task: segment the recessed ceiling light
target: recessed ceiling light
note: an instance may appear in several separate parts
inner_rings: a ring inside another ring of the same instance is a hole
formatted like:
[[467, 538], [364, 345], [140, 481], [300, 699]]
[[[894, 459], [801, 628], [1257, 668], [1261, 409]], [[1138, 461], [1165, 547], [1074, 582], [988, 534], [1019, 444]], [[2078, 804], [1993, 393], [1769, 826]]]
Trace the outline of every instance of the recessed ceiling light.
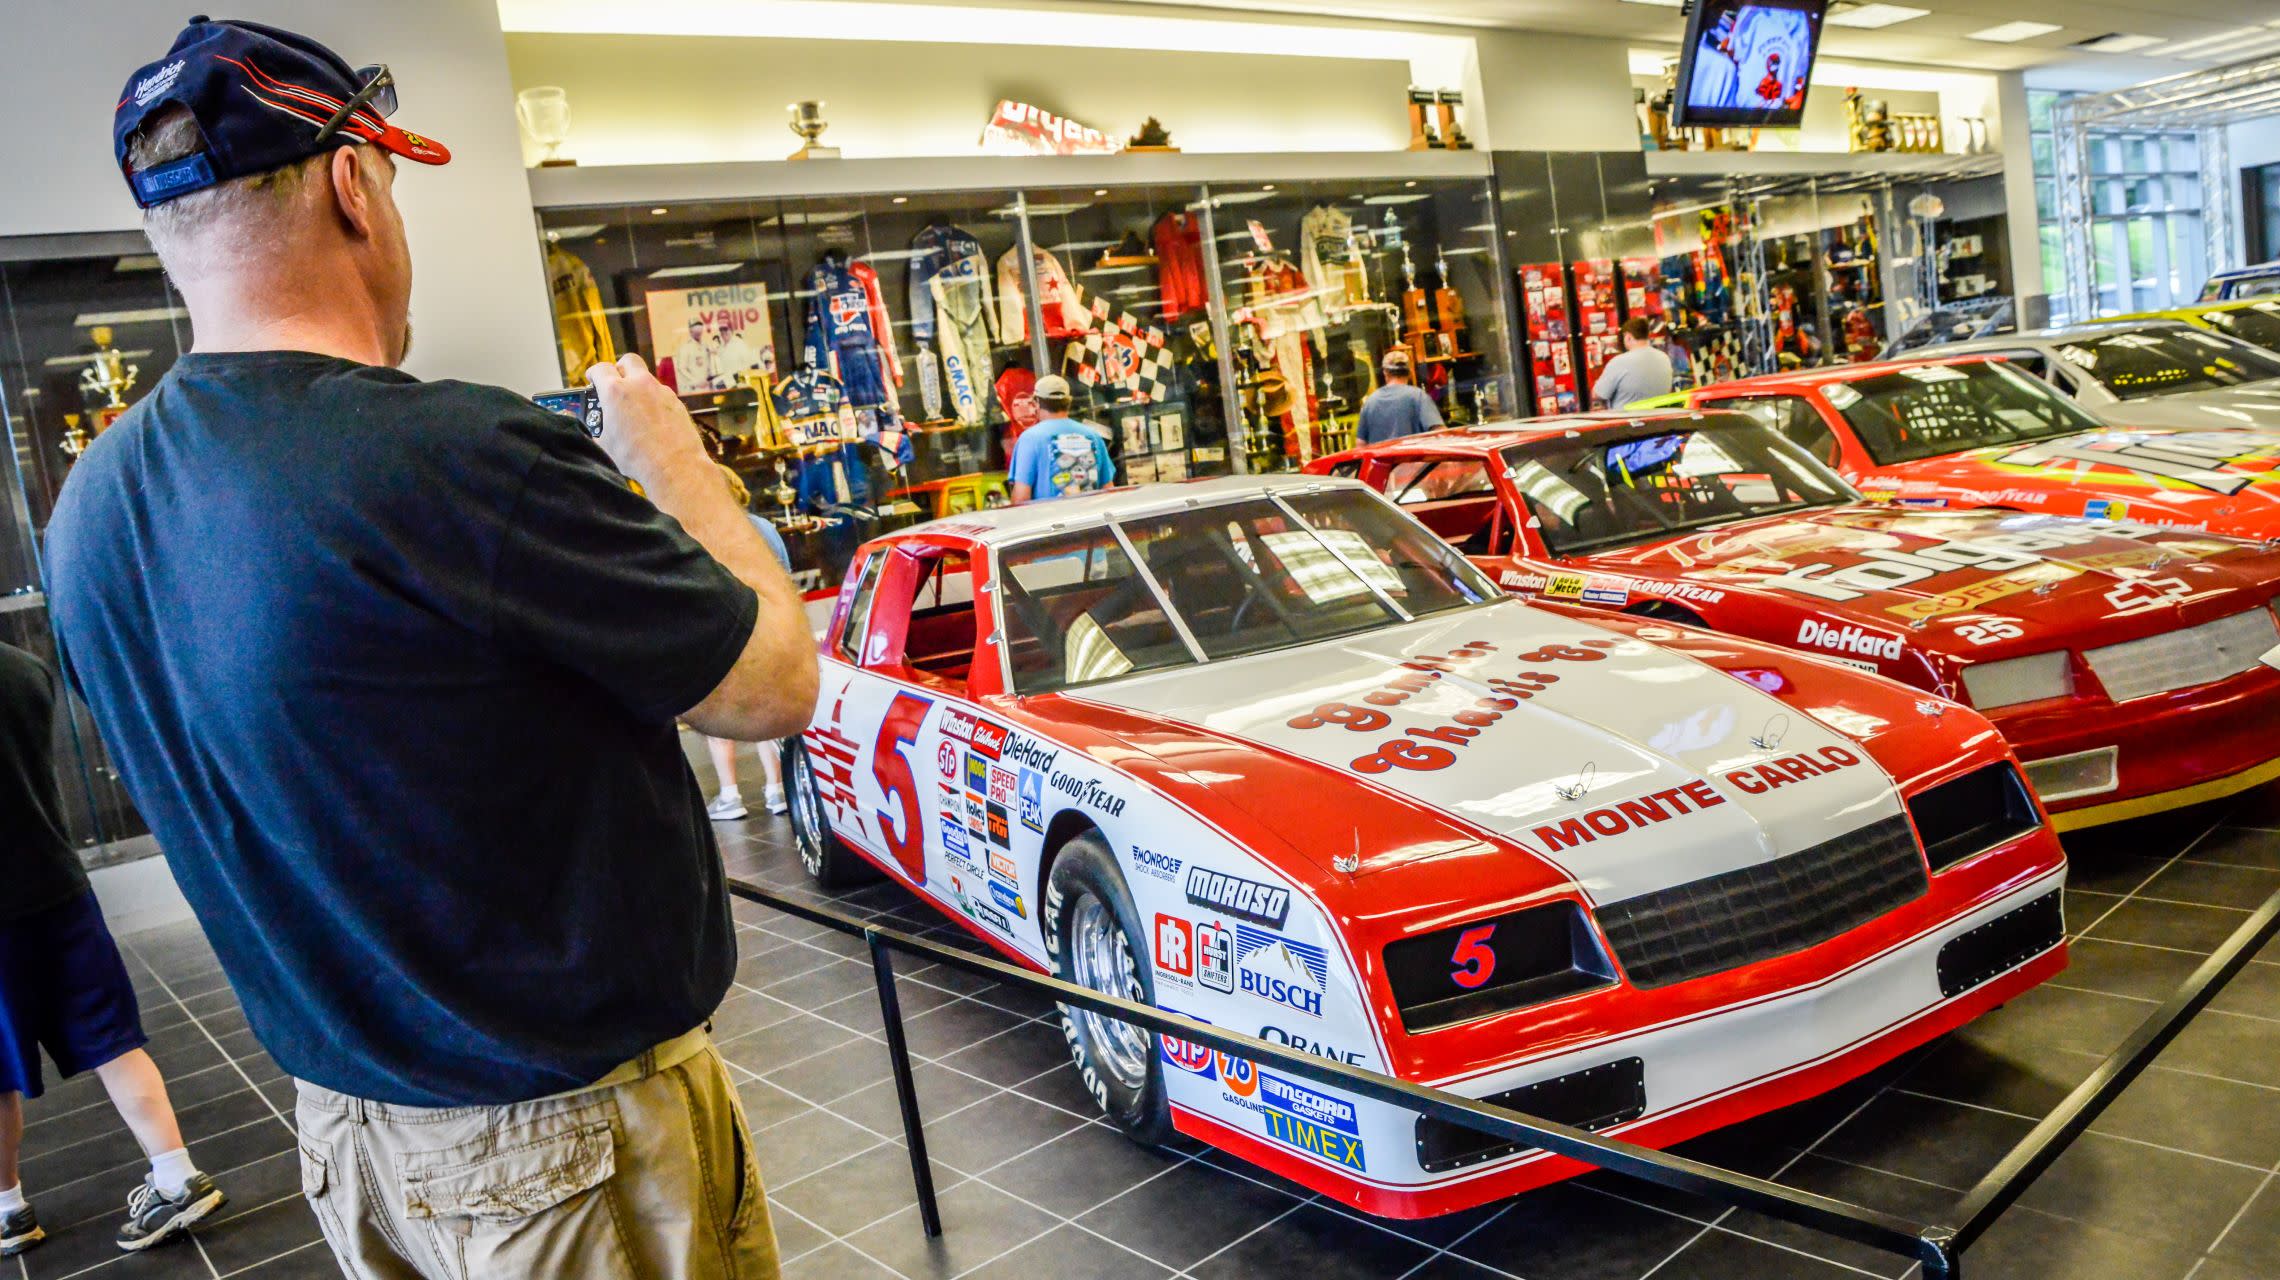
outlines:
[[2176, 57], [2194, 57], [2230, 51], [2231, 47], [2246, 39], [2260, 35], [2264, 29], [2252, 26], [2227, 30], [2214, 35], [2181, 40], [2161, 50], [2161, 56]]
[[650, 211], [653, 216], [661, 216], [665, 215], [670, 211], [665, 207], [653, 207]]
[[1901, 5], [1880, 3], [1865, 3], [1830, 9], [1826, 20], [1829, 25], [1865, 29], [1878, 29], [1926, 16], [1929, 10]]
[[2010, 43], [2050, 34], [2061, 29], [2059, 24], [2028, 21], [2013, 21], [1967, 34], [1967, 38], [1987, 42]]
[[908, 196], [896, 196], [892, 198], [892, 203], [898, 205], [908, 203]]
[[1685, 0], [1624, 0], [1628, 3], [1648, 5], [1670, 8], [1678, 8], [1683, 6]]
[[2131, 52], [2163, 43], [2163, 38], [2134, 34], [2116, 33], [2077, 42], [2072, 47], [2086, 51], [2114, 54]]

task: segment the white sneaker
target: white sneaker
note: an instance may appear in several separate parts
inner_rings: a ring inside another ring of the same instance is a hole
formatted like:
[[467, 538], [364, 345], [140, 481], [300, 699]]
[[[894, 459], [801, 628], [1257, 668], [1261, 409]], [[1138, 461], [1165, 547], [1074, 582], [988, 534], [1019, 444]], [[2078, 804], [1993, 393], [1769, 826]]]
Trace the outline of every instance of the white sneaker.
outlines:
[[747, 816], [748, 810], [739, 793], [730, 791], [724, 791], [715, 797], [706, 808], [707, 817], [715, 821], [724, 821], [741, 819]]
[[764, 806], [769, 814], [784, 815], [788, 810], [784, 788], [780, 785], [769, 785], [764, 790]]

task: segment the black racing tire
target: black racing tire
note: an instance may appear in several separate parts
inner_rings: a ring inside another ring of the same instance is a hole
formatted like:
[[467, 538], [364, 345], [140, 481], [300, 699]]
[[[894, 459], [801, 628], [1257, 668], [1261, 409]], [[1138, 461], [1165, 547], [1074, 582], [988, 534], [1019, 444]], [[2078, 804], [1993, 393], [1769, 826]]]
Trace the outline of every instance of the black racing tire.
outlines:
[[877, 869], [832, 833], [820, 796], [811, 761], [803, 742], [797, 737], [784, 739], [781, 749], [782, 774], [786, 782], [789, 815], [801, 861], [809, 875], [823, 888], [834, 889], [853, 887], [879, 878]]
[[[1152, 953], [1115, 856], [1100, 835], [1089, 831], [1070, 839], [1053, 864], [1044, 895], [1044, 923], [1057, 974], [1064, 980], [1154, 1006]], [[1133, 1141], [1150, 1147], [1166, 1144], [1174, 1134], [1156, 1033], [1062, 1004], [1061, 1023], [1076, 1069], [1111, 1123]]]

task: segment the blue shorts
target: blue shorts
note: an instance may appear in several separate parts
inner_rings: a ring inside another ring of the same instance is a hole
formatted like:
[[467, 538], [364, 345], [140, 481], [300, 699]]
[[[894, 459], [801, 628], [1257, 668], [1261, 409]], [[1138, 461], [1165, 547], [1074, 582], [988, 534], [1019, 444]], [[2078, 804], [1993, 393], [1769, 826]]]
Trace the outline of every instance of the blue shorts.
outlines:
[[94, 894], [89, 892], [23, 919], [0, 925], [0, 1093], [18, 1092], [35, 1099], [44, 1091], [39, 1051], [43, 1048], [65, 1078], [103, 1065], [146, 1044], [135, 993]]

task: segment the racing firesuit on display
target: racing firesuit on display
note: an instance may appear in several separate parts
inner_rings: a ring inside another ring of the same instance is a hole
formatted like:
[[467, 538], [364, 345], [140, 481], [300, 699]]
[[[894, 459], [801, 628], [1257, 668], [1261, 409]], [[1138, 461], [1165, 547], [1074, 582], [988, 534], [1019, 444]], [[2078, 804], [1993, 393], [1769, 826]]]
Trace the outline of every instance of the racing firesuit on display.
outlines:
[[[1070, 338], [1090, 327], [1091, 317], [1059, 261], [1049, 252], [1040, 248], [1034, 252], [1041, 308], [1047, 339], [1056, 340]], [[1026, 291], [1018, 246], [1001, 255], [997, 267], [997, 287], [1000, 311], [999, 331], [1009, 343], [1026, 343], [1029, 339]]]
[[928, 283], [938, 322], [937, 340], [942, 359], [944, 384], [952, 414], [961, 425], [974, 426], [984, 423], [992, 371], [991, 350], [996, 335], [989, 279], [963, 263], [935, 274]]
[[922, 347], [937, 336], [936, 305], [930, 283], [943, 271], [966, 272], [987, 279], [991, 263], [977, 238], [957, 226], [934, 222], [921, 230], [911, 241], [907, 294], [914, 342]]
[[867, 505], [872, 498], [863, 448], [856, 442], [858, 427], [844, 387], [836, 378], [809, 365], [780, 381], [773, 392], [787, 441], [799, 448], [800, 456], [795, 486], [801, 508], [820, 515], [847, 505]]
[[806, 363], [835, 377], [851, 403], [858, 406], [888, 406], [895, 400], [892, 388], [901, 385], [902, 372], [892, 344], [891, 329], [875, 271], [865, 263], [849, 263], [843, 254], [830, 252], [808, 273], [804, 347]]

